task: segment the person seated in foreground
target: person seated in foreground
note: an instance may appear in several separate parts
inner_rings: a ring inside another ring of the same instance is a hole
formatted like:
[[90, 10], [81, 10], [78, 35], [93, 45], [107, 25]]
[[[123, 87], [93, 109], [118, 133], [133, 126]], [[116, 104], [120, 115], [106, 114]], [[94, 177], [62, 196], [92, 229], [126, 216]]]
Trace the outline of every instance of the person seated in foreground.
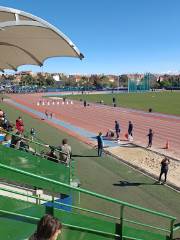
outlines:
[[11, 138], [11, 143], [10, 147], [14, 148], [19, 149], [19, 147], [21, 139], [21, 134], [18, 130], [14, 130], [13, 134]]
[[0, 127], [3, 128], [4, 117], [0, 117]]
[[9, 126], [9, 122], [6, 118], [2, 117], [4, 118], [1, 118], [1, 127], [6, 130], [7, 130], [8, 124]]
[[30, 240], [56, 240], [61, 233], [62, 229], [62, 225], [57, 218], [54, 218], [53, 216], [46, 214], [48, 215], [43, 216], [40, 220], [37, 226], [37, 230], [36, 231], [29, 239]]
[[7, 128], [6, 126], [6, 131], [11, 132], [13, 131], [14, 125], [14, 124], [8, 121]]
[[11, 143], [11, 135], [10, 134], [6, 134], [6, 135], [3, 142], [2, 143], [3, 146], [10, 147]]
[[2, 109], [0, 109], [0, 117], [1, 119], [4, 115], [4, 113]]
[[65, 163], [68, 167], [69, 165], [72, 153], [71, 147], [72, 146], [68, 145], [68, 141], [67, 139], [63, 139], [62, 142], [62, 144], [59, 148], [60, 152], [59, 157], [60, 162]]
[[55, 153], [55, 148], [54, 148], [50, 146], [50, 151], [51, 152], [47, 153], [47, 159], [52, 161], [58, 163], [57, 157]]
[[28, 140], [27, 136], [22, 136], [22, 134], [16, 129], [15, 129], [12, 134], [12, 135], [8, 133], [7, 133], [3, 142], [2, 141], [2, 145], [13, 148], [23, 151], [34, 153], [35, 153], [35, 150], [29, 146], [29, 138]]
[[5, 135], [6, 135], [3, 128], [1, 126], [0, 129], [0, 143], [4, 141]]
[[28, 138], [25, 136], [21, 138], [19, 145], [19, 150], [25, 151], [28, 152], [30, 151], [30, 148]]

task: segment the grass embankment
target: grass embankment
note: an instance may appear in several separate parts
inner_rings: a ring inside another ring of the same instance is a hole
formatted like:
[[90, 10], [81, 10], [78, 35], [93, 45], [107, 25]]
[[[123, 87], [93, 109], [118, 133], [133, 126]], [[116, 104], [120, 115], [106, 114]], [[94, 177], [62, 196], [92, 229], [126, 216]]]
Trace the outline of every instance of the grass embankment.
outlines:
[[148, 111], [149, 108], [152, 108], [154, 113], [155, 112], [176, 115], [180, 115], [180, 92], [152, 92], [148, 93], [130, 93], [108, 94], [95, 94], [71, 95], [67, 95], [67, 98], [78, 100], [82, 99], [83, 100], [87, 100], [87, 102], [100, 102], [100, 100], [104, 100], [104, 104], [111, 105], [112, 107], [112, 98], [115, 97], [117, 106]]
[[[0, 103], [0, 107], [6, 112], [8, 117], [14, 122], [19, 115], [23, 117], [26, 129], [35, 128], [37, 133], [38, 137], [42, 139], [49, 144], [58, 146], [63, 138], [68, 138], [73, 150], [74, 158], [76, 162], [76, 174], [80, 177], [81, 187], [128, 202], [152, 209], [168, 213], [174, 216], [177, 216], [180, 222], [180, 210], [179, 206], [180, 198], [180, 194], [166, 187], [167, 186], [154, 185], [153, 180], [135, 171], [124, 165], [117, 160], [109, 156], [105, 156], [98, 159], [96, 150], [90, 148], [86, 145], [69, 136], [65, 133], [60, 131], [37, 118], [33, 118], [26, 114], [4, 103]], [[119, 216], [120, 212], [119, 208], [97, 200], [92, 198], [90, 200], [81, 196], [81, 206], [87, 206], [85, 207], [96, 209], [107, 212], [116, 216]], [[141, 221], [145, 220], [152, 224], [159, 223], [159, 219], [154, 217], [152, 218], [147, 214], [140, 214]], [[138, 211], [132, 211], [128, 214], [137, 218]], [[120, 184], [125, 181], [126, 181], [126, 184]], [[165, 223], [162, 219], [161, 223]]]

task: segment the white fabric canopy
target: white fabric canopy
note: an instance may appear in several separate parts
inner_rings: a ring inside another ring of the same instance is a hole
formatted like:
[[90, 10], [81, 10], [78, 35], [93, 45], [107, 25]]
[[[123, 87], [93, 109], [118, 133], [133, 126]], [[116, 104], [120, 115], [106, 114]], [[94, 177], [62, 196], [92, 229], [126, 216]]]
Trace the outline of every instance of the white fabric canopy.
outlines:
[[80, 52], [77, 47], [73, 44], [71, 40], [55, 27], [42, 19], [25, 12], [20, 11], [15, 9], [0, 7], [0, 70], [9, 69], [17, 70], [17, 67], [22, 65], [29, 64], [37, 65], [42, 66], [45, 60], [50, 57], [56, 57], [60, 56], [65, 57], [76, 57], [82, 59], [84, 56]]

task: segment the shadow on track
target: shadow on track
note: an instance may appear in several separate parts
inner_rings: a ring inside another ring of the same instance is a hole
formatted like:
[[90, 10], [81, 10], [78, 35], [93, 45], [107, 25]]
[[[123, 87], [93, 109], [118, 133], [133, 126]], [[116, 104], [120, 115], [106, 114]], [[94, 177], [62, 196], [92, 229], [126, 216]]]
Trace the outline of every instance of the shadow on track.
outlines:
[[75, 157], [94, 157], [98, 158], [98, 156], [96, 155], [78, 155], [74, 154], [73, 153], [72, 158]]
[[151, 183], [147, 183], [135, 182], [123, 181], [119, 181], [119, 183], [115, 183], [113, 184], [114, 186], [125, 187], [134, 186], [149, 185], [161, 185], [157, 182]]

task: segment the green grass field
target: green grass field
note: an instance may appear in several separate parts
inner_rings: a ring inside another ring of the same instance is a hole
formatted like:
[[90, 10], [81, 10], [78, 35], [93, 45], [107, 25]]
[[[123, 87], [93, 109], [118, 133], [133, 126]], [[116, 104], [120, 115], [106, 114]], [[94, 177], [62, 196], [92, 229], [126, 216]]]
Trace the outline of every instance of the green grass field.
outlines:
[[[4, 103], [0, 103], [0, 108], [6, 111], [9, 118], [14, 122], [19, 115], [23, 118], [27, 130], [34, 126], [36, 130], [38, 137], [42, 139], [49, 144], [57, 146], [61, 143], [62, 138], [68, 138], [73, 150], [73, 155], [78, 155], [74, 158], [76, 162], [76, 174], [79, 178], [81, 183], [81, 187], [128, 202], [152, 209], [168, 213], [177, 217], [180, 223], [180, 210], [179, 206], [180, 198], [180, 194], [164, 186], [158, 185], [154, 185], [154, 180], [151, 179], [128, 167], [112, 157], [106, 155], [98, 159], [96, 150], [78, 141], [74, 138], [69, 136], [65, 133], [60, 131], [37, 118], [36, 119], [9, 106]], [[120, 210], [115, 207], [107, 205], [107, 203], [103, 203], [94, 199], [91, 200], [81, 197], [81, 206], [105, 211], [118, 217]], [[154, 218], [149, 218], [148, 220], [150, 224], [158, 223], [158, 219]], [[128, 186], [121, 186], [119, 181], [127, 181], [131, 184]], [[147, 221], [147, 215], [140, 216], [142, 221], [145, 217]], [[131, 211], [131, 215], [136, 216], [137, 212]]]
[[87, 102], [100, 102], [100, 100], [104, 100], [104, 104], [111, 105], [112, 105], [112, 98], [115, 97], [116, 99], [117, 106], [120, 106], [128, 108], [138, 109], [146, 111], [150, 108], [152, 108], [154, 112], [158, 112], [167, 114], [180, 115], [180, 92], [152, 92], [148, 93], [131, 93], [109, 94], [95, 94], [71, 95], [66, 97], [69, 98], [78, 100], [82, 99], [83, 100], [87, 99]]

